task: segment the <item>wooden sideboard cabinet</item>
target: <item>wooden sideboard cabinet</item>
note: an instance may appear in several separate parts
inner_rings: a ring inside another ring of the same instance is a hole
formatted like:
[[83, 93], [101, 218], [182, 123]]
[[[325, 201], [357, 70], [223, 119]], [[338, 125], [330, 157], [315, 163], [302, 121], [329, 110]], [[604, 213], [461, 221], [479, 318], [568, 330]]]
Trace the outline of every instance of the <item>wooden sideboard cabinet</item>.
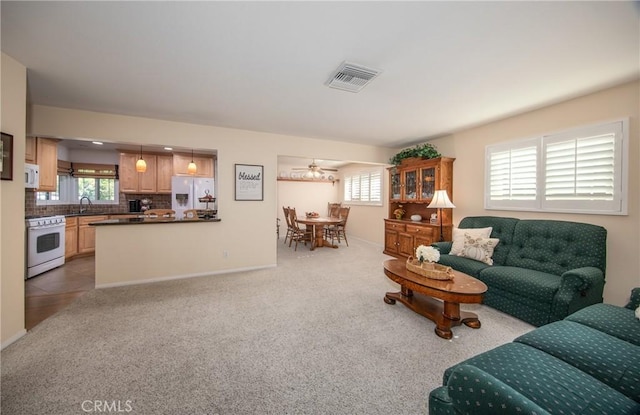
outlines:
[[[414, 222], [403, 220], [385, 219], [385, 237], [384, 254], [391, 255], [397, 257], [404, 257], [415, 256], [415, 250], [420, 245], [424, 245], [428, 246], [433, 243], [439, 241], [440, 226], [421, 222]], [[451, 225], [447, 225], [445, 233], [451, 235]]]
[[[388, 219], [385, 219], [385, 246], [384, 253], [398, 257], [406, 257], [415, 255], [415, 248], [420, 245], [429, 245], [440, 240], [440, 221], [434, 224], [430, 223], [430, 216], [434, 213], [438, 214], [440, 210], [427, 207], [431, 201], [436, 190], [446, 190], [449, 197], [453, 202], [453, 165], [455, 158], [441, 157], [434, 159], [422, 159], [416, 158], [403, 160], [401, 165], [389, 168], [389, 206]], [[452, 209], [442, 209], [442, 221], [445, 240], [451, 240], [452, 220]], [[398, 207], [406, 212], [400, 220], [396, 219], [394, 212]], [[409, 220], [413, 214], [422, 216], [422, 221], [413, 221]]]

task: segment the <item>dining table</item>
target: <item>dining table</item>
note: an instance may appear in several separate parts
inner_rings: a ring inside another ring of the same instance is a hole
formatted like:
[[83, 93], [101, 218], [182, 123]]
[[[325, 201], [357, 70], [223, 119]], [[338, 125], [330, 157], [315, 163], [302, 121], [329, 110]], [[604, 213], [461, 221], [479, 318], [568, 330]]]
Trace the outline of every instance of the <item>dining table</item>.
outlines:
[[300, 224], [312, 227], [314, 236], [311, 248], [312, 251], [316, 248], [323, 247], [338, 248], [338, 245], [333, 244], [324, 237], [324, 226], [337, 225], [343, 222], [344, 219], [331, 217], [299, 217], [295, 220]]

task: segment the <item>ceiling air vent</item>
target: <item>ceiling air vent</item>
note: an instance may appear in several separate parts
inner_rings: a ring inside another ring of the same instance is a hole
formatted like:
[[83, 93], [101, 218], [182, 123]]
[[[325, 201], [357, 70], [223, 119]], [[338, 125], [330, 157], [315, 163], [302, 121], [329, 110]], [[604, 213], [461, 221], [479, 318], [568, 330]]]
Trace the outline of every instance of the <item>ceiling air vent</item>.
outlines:
[[361, 65], [348, 62], [343, 62], [328, 81], [326, 85], [332, 88], [353, 92], [358, 92], [363, 88], [382, 71], [379, 70], [368, 68]]

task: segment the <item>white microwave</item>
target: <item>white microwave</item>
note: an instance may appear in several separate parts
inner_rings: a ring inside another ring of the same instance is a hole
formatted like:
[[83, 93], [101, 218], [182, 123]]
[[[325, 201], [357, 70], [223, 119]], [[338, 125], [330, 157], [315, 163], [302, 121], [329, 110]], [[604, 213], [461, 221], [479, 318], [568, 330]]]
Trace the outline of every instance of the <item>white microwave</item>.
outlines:
[[25, 188], [30, 188], [37, 189], [39, 186], [39, 165], [33, 164], [25, 163]]

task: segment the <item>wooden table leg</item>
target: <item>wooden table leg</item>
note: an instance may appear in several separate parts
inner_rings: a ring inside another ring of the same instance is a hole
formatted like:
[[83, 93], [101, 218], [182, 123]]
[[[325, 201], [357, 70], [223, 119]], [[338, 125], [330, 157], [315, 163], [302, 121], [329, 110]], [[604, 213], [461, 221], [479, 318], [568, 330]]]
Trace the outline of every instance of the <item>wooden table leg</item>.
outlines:
[[401, 285], [401, 292], [387, 292], [384, 298], [385, 303], [392, 305], [399, 301], [409, 308], [416, 312], [433, 321], [436, 325], [434, 331], [439, 337], [450, 340], [453, 336], [452, 327], [464, 324], [472, 328], [480, 328], [481, 324], [476, 314], [471, 312], [461, 311], [460, 304], [446, 301], [440, 301], [434, 298], [421, 294], [416, 294], [410, 289]]

